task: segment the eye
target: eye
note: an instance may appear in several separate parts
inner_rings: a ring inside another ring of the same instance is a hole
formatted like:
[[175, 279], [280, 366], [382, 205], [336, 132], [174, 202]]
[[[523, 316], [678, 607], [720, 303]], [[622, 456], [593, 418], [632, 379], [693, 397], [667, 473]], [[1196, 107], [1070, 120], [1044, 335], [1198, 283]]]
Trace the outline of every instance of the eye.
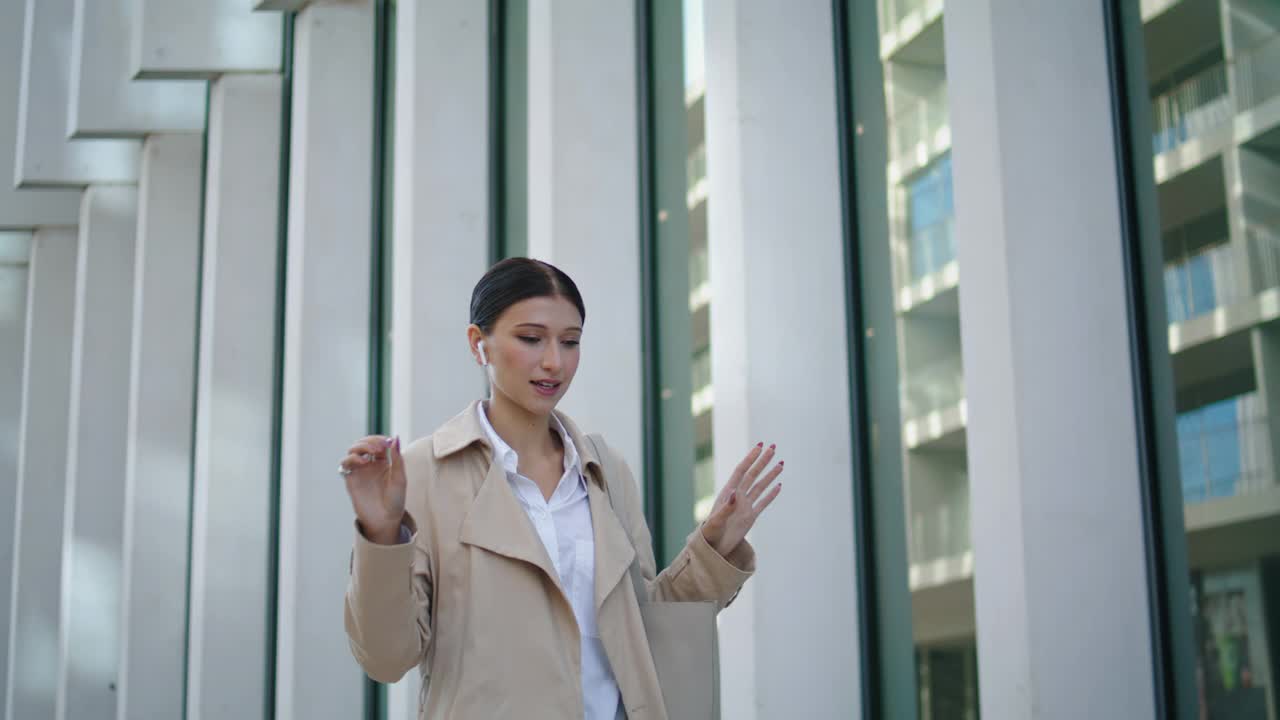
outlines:
[[580, 345], [580, 341], [575, 339], [576, 340], [567, 340], [563, 341], [563, 344], [568, 347], [577, 347]]
[[540, 338], [533, 336], [518, 336], [521, 341], [527, 344], [535, 344], [540, 341]]

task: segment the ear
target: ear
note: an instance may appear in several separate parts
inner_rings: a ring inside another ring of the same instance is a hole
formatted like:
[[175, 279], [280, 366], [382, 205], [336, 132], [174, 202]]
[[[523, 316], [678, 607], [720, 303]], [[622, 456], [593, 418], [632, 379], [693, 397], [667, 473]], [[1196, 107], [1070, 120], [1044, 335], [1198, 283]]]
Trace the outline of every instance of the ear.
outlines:
[[470, 324], [467, 329], [468, 342], [469, 348], [473, 356], [479, 364], [483, 366], [488, 364], [487, 356], [483, 348], [484, 344], [484, 334], [476, 324]]

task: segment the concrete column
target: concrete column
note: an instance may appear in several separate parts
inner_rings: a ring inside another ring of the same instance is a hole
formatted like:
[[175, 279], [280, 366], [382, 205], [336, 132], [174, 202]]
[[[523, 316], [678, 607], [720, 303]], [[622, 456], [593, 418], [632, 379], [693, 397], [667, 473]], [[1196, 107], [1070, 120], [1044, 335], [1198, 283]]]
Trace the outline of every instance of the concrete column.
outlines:
[[205, 83], [189, 81], [135, 81], [132, 77], [132, 34], [139, 5], [135, 0], [75, 0], [72, 40], [67, 132], [72, 137], [137, 137], [150, 132], [198, 132], [203, 130], [205, 107]]
[[267, 704], [266, 689], [270, 531], [276, 343], [278, 237], [277, 231], [281, 101], [281, 78], [277, 75], [226, 75], [213, 82], [210, 104], [200, 311], [187, 682], [187, 717], [193, 720], [240, 717], [259, 713]]
[[190, 492], [194, 400], [201, 174], [202, 134], [151, 135], [144, 143], [138, 215], [126, 450], [127, 454], [123, 536], [121, 647], [118, 687], [118, 718], [143, 720], [182, 716], [185, 650]]
[[280, 515], [279, 607], [277, 655], [276, 718], [359, 717], [363, 707], [363, 673], [353, 659], [342, 624], [334, 621], [333, 602], [344, 595], [349, 570], [342, 560], [350, 550], [351, 505], [335, 469], [349, 444], [368, 433], [371, 246], [372, 129], [374, 10], [371, 0], [353, 2], [310, 5], [296, 17], [290, 179]]
[[12, 180], [14, 171], [19, 111], [17, 100], [20, 91], [22, 68], [25, 4], [17, 2], [0, 2], [0, 98], [12, 99], [0, 106], [0, 230], [27, 229], [43, 225], [52, 226], [70, 226], [75, 224], [78, 212], [80, 191], [72, 190], [19, 191], [14, 188]]
[[[721, 615], [722, 707], [725, 718], [857, 717], [861, 694], [856, 613], [850, 412], [848, 402], [841, 205], [833, 63], [830, 47], [834, 23], [828, 3], [745, 3], [709, 0], [705, 7], [707, 75], [706, 114], [709, 255], [712, 296], [711, 351], [715, 401], [713, 423], [716, 482], [722, 486], [747, 450], [758, 441], [776, 442], [787, 465], [782, 494], [750, 535], [759, 555], [759, 571], [734, 605]], [[796, 662], [796, 648], [804, 648], [804, 662]]]
[[25, 342], [28, 265], [31, 237], [30, 233], [0, 233], [0, 699], [6, 694], [9, 658], [9, 618], [12, 592], [14, 535], [11, 531], [16, 521], [18, 450], [22, 394], [22, 367]]
[[[431, 3], [412, 0], [398, 4], [396, 38], [393, 275], [390, 429], [407, 441], [425, 436], [485, 392], [484, 378], [467, 350], [465, 337], [471, 290], [489, 265], [488, 12], [488, 3]], [[388, 691], [388, 718], [406, 720], [417, 717], [419, 674], [413, 670]]]
[[133, 17], [131, 76], [140, 79], [212, 78], [222, 73], [279, 71], [282, 52], [282, 16], [278, 13], [254, 12], [249, 0], [136, 0], [137, 10]]
[[558, 265], [573, 278], [584, 296], [588, 317], [583, 336], [583, 360], [573, 387], [562, 406], [587, 431], [604, 432], [611, 445], [620, 449], [641, 484], [645, 475], [642, 460], [642, 351], [639, 229], [635, 10], [630, 4], [584, 0], [531, 0], [529, 4], [528, 153], [529, 222], [528, 254]]
[[85, 192], [80, 217], [71, 382], [70, 421], [67, 439], [66, 504], [63, 538], [60, 639], [61, 646], [57, 712], [60, 718], [90, 717], [115, 704], [120, 645], [120, 605], [131, 314], [138, 191], [132, 186], [92, 187]]
[[93, 183], [134, 183], [138, 178], [139, 143], [126, 140], [67, 140], [67, 115], [70, 102], [71, 42], [75, 0], [26, 0], [21, 78], [18, 100], [17, 144], [14, 177], [19, 187], [81, 186]]
[[1024, 3], [978, 0], [963, 12], [948, 15], [945, 26], [959, 263], [964, 270], [960, 314], [968, 414], [967, 427], [980, 696], [983, 716], [1000, 718], [1155, 717], [1153, 665], [1138, 454], [1126, 300], [1126, 284], [1103, 6], [1085, 3]]
[[3, 714], [6, 720], [54, 717], [59, 666], [59, 616], [65, 499], [76, 276], [77, 234], [74, 228], [43, 228], [34, 234], [30, 258], [23, 371], [23, 395], [20, 422], [10, 612], [8, 616], [8, 656], [22, 661], [9, 663]]

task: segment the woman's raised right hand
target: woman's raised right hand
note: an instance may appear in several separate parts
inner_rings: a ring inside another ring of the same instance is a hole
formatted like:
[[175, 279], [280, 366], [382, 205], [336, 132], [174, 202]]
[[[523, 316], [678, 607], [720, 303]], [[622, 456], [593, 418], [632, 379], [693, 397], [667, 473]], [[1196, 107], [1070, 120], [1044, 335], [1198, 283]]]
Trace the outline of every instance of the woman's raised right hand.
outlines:
[[383, 545], [397, 544], [405, 512], [406, 478], [398, 437], [368, 436], [356, 442], [341, 463], [348, 492], [361, 529], [368, 540]]

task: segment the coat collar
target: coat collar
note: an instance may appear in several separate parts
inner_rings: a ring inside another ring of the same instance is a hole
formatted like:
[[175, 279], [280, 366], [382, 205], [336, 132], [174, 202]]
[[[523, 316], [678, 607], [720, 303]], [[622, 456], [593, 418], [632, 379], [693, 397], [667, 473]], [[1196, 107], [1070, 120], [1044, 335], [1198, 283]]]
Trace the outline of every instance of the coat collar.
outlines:
[[[458, 452], [476, 443], [481, 443], [491, 454], [493, 450], [479, 419], [478, 406], [481, 401], [477, 400], [472, 402], [467, 408], [446, 423], [433, 434], [432, 441], [434, 457], [439, 460]], [[571, 419], [565, 414], [558, 411], [552, 411], [569, 435], [578, 454], [586, 477], [603, 486], [606, 481], [603, 476], [602, 461], [597, 455], [594, 447]], [[595, 466], [593, 471], [589, 470], [591, 465]]]
[[[459, 541], [500, 555], [529, 563], [541, 569], [567, 600], [551, 559], [511, 489], [503, 465], [492, 462], [492, 451], [478, 416], [475, 402], [445, 425], [433, 435], [433, 451], [437, 459], [442, 459], [478, 443], [487, 449], [487, 471], [475, 498], [461, 525]], [[594, 597], [596, 609], [600, 609], [605, 599], [626, 575], [635, 555], [634, 546], [612, 508], [608, 496], [602, 463], [594, 447], [566, 415], [556, 414], [578, 450], [587, 482], [595, 549], [595, 578]]]

